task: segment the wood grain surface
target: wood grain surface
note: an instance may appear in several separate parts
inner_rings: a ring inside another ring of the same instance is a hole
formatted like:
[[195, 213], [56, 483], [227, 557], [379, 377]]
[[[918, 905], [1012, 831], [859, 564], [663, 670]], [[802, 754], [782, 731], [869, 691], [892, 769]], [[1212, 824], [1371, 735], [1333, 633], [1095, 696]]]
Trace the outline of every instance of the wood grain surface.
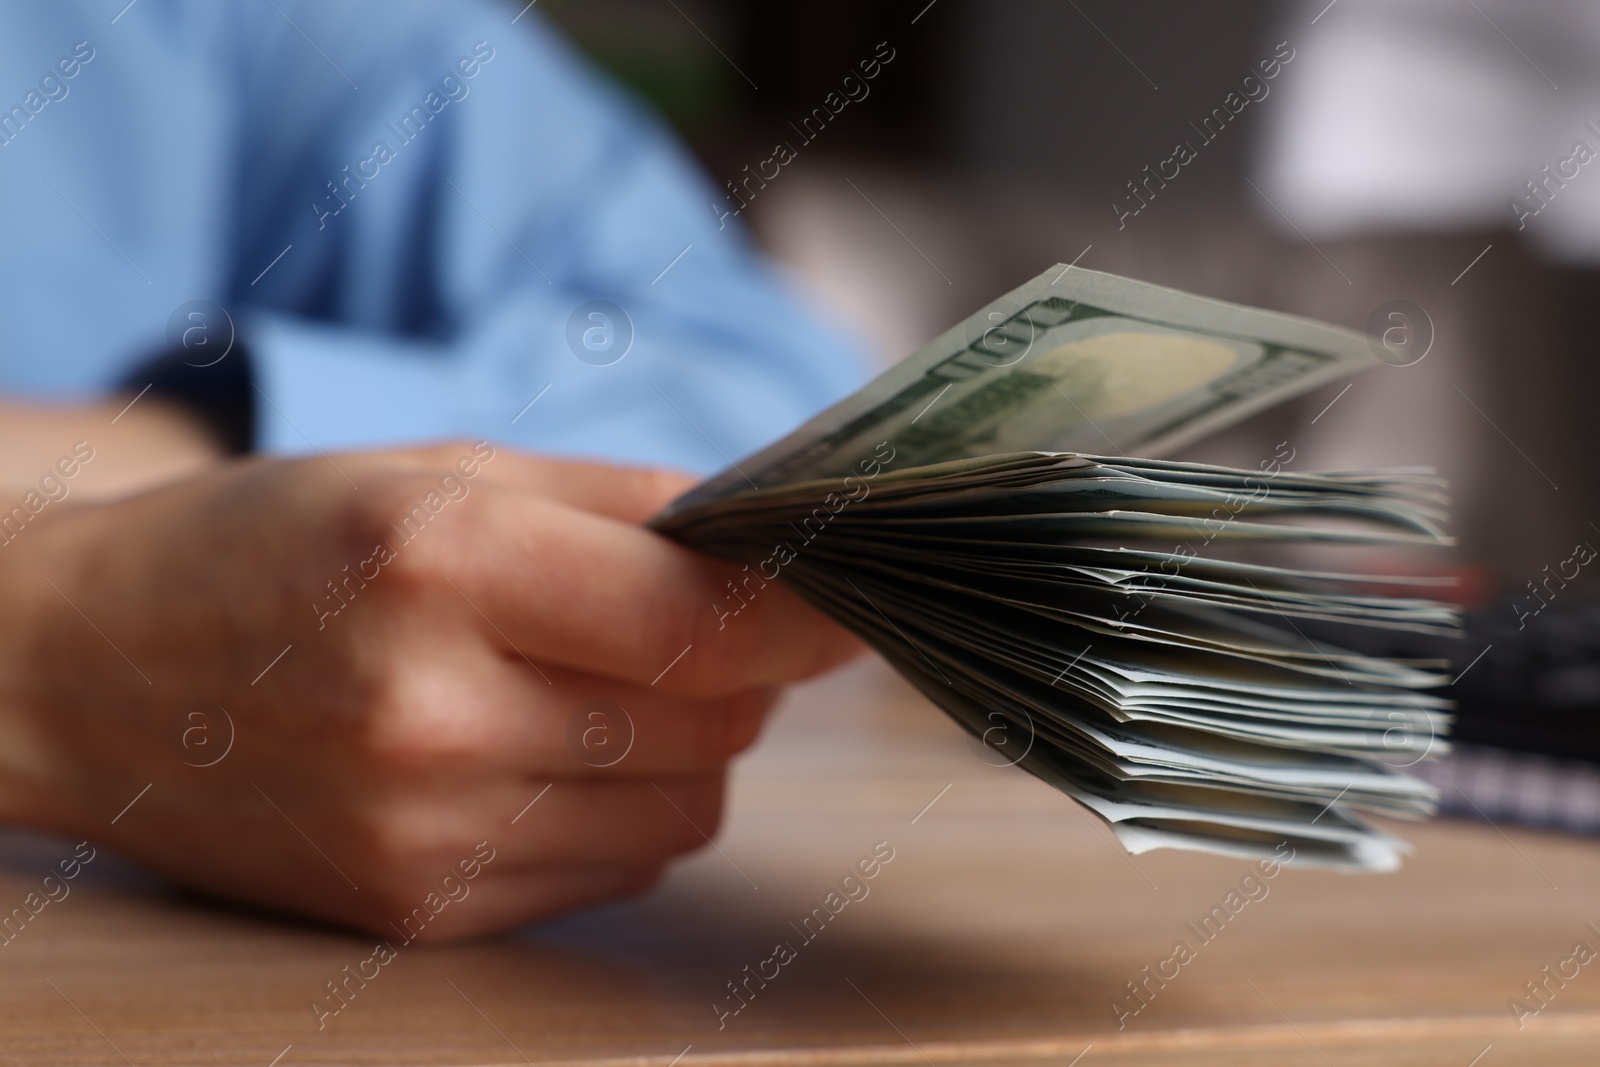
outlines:
[[[320, 1028], [312, 1006], [328, 981], [372, 954], [373, 940], [194, 901], [106, 854], [0, 949], [0, 1056], [14, 1064], [439, 1065], [530, 1064], [864, 1064], [1421, 1065], [1592, 1064], [1600, 1061], [1600, 959], [1550, 981], [1579, 941], [1600, 948], [1600, 842], [1458, 821], [1396, 827], [1418, 850], [1398, 875], [1362, 877], [1293, 869], [1245, 883], [1244, 905], [1228, 913], [1224, 901], [1252, 871], [1247, 862], [1172, 852], [1129, 858], [1072, 803], [1017, 770], [989, 766], [953, 725], [879, 666], [866, 663], [795, 693], [756, 750], [738, 765], [726, 829], [650, 895], [488, 941], [447, 947], [407, 946]], [[13, 832], [0, 843], [0, 910], [20, 903], [72, 844]], [[894, 854], [836, 915], [826, 910], [827, 893], [880, 841]], [[1544, 1008], [1518, 1022], [1509, 1006], [1530, 981], [1545, 982]], [[1229, 917], [1203, 942], [1193, 925], [1219, 905]], [[727, 984], [777, 969], [770, 981], [749, 980], [739, 1012]], [[1166, 962], [1181, 939], [1193, 957], [1176, 966]], [[1128, 982], [1144, 982], [1144, 1002], [1130, 998]], [[768, 963], [782, 942], [793, 958]]]

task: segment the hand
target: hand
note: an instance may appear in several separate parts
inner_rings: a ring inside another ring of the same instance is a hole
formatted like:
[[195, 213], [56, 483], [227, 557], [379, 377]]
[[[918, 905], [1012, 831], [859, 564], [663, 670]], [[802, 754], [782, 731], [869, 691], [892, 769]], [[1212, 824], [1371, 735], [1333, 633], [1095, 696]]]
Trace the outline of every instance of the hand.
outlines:
[[498, 929], [652, 885], [671, 856], [702, 846], [717, 827], [728, 760], [755, 740], [780, 685], [827, 669], [857, 651], [856, 642], [775, 582], [720, 631], [714, 609], [739, 567], [696, 555], [636, 525], [687, 485], [664, 473], [534, 459], [482, 446], [454, 445], [413, 452], [235, 464], [137, 497], [99, 505], [60, 505], [0, 553], [0, 816], [115, 846], [176, 881], [217, 895], [363, 928], [390, 939], [454, 937]]

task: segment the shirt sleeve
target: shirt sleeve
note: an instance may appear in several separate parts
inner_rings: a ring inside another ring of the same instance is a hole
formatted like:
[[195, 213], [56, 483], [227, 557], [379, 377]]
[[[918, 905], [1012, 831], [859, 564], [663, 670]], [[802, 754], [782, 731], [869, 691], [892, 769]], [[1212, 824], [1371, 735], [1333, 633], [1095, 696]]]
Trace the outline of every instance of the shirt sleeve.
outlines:
[[781, 434], [860, 383], [863, 365], [851, 344], [807, 314], [728, 216], [723, 196], [700, 177], [662, 127], [584, 66], [529, 12], [485, 0], [327, 4], [281, 0], [239, 28], [256, 45], [236, 71], [241, 136], [240, 234], [234, 298], [254, 365], [259, 449], [279, 453], [392, 444], [451, 435], [482, 436], [533, 449], [710, 471]]

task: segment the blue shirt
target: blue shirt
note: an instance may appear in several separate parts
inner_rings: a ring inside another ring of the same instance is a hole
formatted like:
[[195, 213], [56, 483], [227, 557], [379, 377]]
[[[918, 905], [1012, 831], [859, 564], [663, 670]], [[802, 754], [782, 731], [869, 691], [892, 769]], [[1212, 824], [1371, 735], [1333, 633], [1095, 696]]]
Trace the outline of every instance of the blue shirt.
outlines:
[[133, 367], [169, 344], [173, 316], [196, 300], [213, 301], [232, 318], [256, 368], [259, 449], [285, 454], [471, 434], [545, 451], [713, 469], [784, 432], [858, 384], [862, 366], [849, 345], [801, 310], [722, 211], [728, 206], [654, 120], [587, 68], [527, 10], [487, 0], [54, 0], [0, 6], [0, 393], [55, 401], [101, 397]]

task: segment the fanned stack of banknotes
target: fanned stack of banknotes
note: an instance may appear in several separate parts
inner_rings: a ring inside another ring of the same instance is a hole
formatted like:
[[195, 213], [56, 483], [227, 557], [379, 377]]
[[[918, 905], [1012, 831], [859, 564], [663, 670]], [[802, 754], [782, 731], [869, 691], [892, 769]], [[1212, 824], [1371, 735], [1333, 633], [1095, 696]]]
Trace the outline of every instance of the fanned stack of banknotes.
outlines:
[[1330, 326], [1060, 264], [977, 313], [797, 431], [684, 495], [652, 522], [659, 531], [709, 553], [745, 562], [745, 579], [718, 613], [733, 613], [768, 581], [783, 581], [855, 633], [998, 756], [1039, 776], [1099, 815], [1133, 854], [1165, 846], [1281, 860], [1289, 843], [1295, 863], [1373, 870], [1394, 869], [1408, 846], [1363, 815], [1420, 818], [1434, 811], [1435, 791], [1404, 768], [1443, 749], [1450, 718], [1440, 663], [1384, 660], [1341, 649], [1327, 635], [1348, 624], [1455, 633], [1455, 610], [1431, 600], [1374, 593], [1415, 591], [1412, 581], [1272, 565], [1251, 551], [1266, 542], [1444, 543], [1444, 486], [1424, 469], [1306, 474], [1292, 470], [1293, 444], [1285, 441], [1252, 470], [1129, 456], [1164, 454], [1272, 404], [1377, 362], [1369, 337]]

